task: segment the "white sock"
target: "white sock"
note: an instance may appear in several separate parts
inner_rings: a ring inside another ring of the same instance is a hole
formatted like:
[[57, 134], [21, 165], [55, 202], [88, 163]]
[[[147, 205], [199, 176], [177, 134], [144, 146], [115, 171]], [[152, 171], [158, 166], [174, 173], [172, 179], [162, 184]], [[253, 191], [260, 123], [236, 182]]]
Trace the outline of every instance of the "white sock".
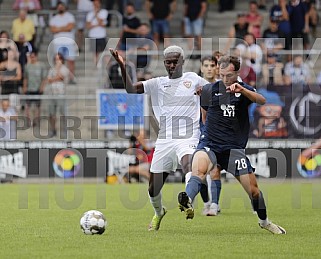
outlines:
[[259, 224], [264, 227], [268, 225], [270, 222], [267, 217], [265, 220], [263, 220], [259, 219]]
[[186, 186], [191, 177], [192, 176], [192, 172], [188, 172], [185, 176], [185, 184]]
[[160, 192], [158, 195], [154, 197], [150, 197], [150, 201], [154, 209], [155, 213], [157, 216], [161, 216], [163, 213], [162, 201], [161, 200], [162, 196]]

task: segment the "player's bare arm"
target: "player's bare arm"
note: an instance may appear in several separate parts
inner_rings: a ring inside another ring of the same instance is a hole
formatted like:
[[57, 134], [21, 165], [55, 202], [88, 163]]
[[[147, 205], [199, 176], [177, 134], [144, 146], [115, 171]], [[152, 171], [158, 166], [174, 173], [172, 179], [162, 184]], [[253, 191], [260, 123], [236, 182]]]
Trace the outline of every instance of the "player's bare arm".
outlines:
[[119, 64], [121, 71], [123, 82], [125, 86], [127, 93], [131, 93], [140, 94], [144, 93], [144, 89], [143, 84], [141, 81], [134, 84], [133, 83], [129, 75], [126, 70], [125, 61], [121, 55], [119, 55], [118, 51], [111, 48], [109, 50], [111, 54], [117, 62]]
[[260, 94], [256, 92], [251, 91], [247, 89], [238, 83], [233, 83], [235, 84], [230, 85], [229, 89], [231, 92], [232, 93], [240, 93], [247, 97], [249, 99], [253, 102], [257, 103], [261, 105], [264, 105], [266, 101], [266, 99]]

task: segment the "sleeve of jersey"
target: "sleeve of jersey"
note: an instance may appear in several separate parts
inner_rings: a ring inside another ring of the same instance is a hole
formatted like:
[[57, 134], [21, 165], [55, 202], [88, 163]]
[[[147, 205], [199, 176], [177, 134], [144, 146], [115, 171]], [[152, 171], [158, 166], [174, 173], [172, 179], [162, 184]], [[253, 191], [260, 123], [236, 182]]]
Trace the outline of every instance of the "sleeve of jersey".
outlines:
[[[243, 82], [242, 86], [249, 90], [253, 92], [257, 92], [256, 89], [251, 86], [248, 85], [244, 83]], [[246, 98], [243, 98], [246, 103], [249, 104], [253, 103], [250, 99]]]
[[144, 89], [144, 93], [150, 95], [157, 90], [157, 79], [155, 78], [153, 78], [142, 82], [143, 84]]
[[200, 98], [201, 106], [203, 109], [207, 111], [210, 104], [211, 98], [212, 95], [210, 89], [211, 91], [211, 84], [208, 84], [203, 86], [202, 91]]

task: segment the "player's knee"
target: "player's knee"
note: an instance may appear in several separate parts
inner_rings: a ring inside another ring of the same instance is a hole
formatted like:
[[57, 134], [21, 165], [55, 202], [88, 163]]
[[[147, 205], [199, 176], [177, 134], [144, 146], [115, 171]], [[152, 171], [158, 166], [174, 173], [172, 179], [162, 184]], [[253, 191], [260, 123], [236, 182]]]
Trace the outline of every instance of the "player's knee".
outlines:
[[209, 170], [208, 170], [210, 165], [210, 161], [208, 158], [207, 154], [204, 152], [199, 151], [199, 152], [196, 153], [193, 159], [192, 166], [192, 172], [200, 176], [206, 175]]

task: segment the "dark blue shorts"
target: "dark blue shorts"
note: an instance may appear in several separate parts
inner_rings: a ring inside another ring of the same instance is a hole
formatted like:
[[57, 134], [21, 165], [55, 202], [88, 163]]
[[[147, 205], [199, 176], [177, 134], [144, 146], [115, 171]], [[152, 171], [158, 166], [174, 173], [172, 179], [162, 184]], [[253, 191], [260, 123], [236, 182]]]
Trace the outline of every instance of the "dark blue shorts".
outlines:
[[214, 166], [217, 164], [221, 170], [225, 170], [235, 176], [238, 176], [252, 173], [256, 170], [252, 166], [249, 159], [247, 157], [244, 149], [231, 149], [220, 152], [215, 151], [214, 147], [210, 141], [204, 139], [200, 141], [194, 154], [201, 150], [206, 152]]

